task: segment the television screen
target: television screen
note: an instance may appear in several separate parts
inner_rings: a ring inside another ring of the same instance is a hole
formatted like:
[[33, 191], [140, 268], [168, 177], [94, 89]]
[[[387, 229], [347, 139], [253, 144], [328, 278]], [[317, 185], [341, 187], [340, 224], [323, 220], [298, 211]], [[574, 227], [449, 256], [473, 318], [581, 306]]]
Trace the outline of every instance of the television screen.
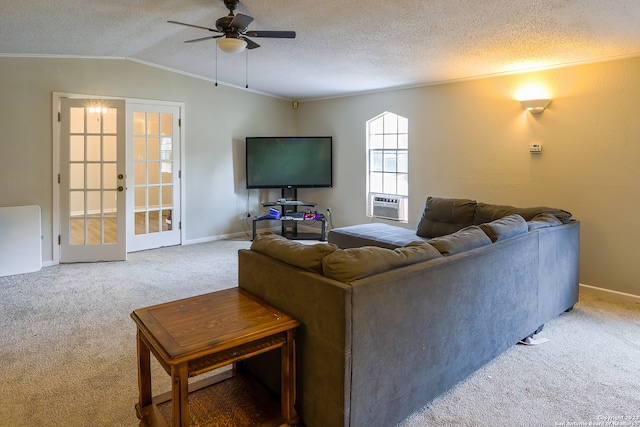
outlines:
[[295, 188], [332, 187], [332, 137], [246, 137], [246, 178], [247, 188]]

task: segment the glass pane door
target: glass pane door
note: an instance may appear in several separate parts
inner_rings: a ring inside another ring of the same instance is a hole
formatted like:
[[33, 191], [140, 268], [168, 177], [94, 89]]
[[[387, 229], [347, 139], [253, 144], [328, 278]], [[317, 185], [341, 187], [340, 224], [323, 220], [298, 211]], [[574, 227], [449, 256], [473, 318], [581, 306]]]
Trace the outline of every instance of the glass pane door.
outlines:
[[61, 262], [75, 262], [121, 260], [126, 258], [125, 183], [124, 164], [125, 147], [124, 122], [124, 102], [109, 100], [79, 100], [61, 99], [60, 191], [61, 197]]
[[179, 154], [179, 129], [177, 120], [179, 111], [178, 107], [166, 107], [147, 105], [132, 105], [129, 112], [131, 122], [130, 135], [133, 141], [132, 148], [132, 177], [128, 180], [133, 183], [133, 212], [131, 224], [132, 228], [131, 238], [129, 242], [129, 251], [133, 251], [180, 244], [180, 237], [178, 227], [180, 215], [179, 208], [179, 182], [178, 178]]

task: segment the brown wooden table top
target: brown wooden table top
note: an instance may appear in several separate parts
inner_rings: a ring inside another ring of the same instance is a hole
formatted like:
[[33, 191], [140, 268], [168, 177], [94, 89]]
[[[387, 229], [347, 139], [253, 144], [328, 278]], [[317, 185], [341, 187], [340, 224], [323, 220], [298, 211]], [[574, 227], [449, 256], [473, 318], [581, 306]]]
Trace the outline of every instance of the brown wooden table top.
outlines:
[[162, 356], [168, 364], [174, 364], [208, 355], [297, 327], [299, 321], [256, 297], [243, 289], [233, 288], [135, 310], [131, 314], [139, 330]]

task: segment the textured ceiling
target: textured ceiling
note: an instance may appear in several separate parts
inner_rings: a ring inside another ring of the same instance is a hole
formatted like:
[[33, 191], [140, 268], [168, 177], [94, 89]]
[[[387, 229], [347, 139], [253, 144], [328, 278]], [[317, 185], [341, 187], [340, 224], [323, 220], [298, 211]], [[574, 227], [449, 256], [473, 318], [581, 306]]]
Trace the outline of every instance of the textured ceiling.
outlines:
[[553, 66], [640, 55], [640, 0], [245, 0], [236, 11], [255, 17], [248, 30], [295, 30], [296, 39], [254, 39], [262, 47], [234, 55], [218, 52], [216, 65], [215, 40], [186, 44], [182, 41], [211, 35], [207, 31], [166, 23], [173, 20], [214, 28], [216, 19], [229, 13], [221, 0], [0, 0], [0, 55], [50, 55], [127, 58], [213, 79], [217, 78], [222, 83], [242, 87], [248, 82], [250, 89], [284, 98], [302, 100], [434, 83]]

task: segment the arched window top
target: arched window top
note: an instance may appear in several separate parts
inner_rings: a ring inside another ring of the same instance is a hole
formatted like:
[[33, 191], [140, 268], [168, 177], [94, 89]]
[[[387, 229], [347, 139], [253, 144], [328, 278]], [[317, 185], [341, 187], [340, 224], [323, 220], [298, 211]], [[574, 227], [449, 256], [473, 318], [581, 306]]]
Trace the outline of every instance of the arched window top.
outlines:
[[408, 134], [408, 119], [391, 112], [384, 112], [368, 121], [369, 129], [369, 133], [380, 134]]

